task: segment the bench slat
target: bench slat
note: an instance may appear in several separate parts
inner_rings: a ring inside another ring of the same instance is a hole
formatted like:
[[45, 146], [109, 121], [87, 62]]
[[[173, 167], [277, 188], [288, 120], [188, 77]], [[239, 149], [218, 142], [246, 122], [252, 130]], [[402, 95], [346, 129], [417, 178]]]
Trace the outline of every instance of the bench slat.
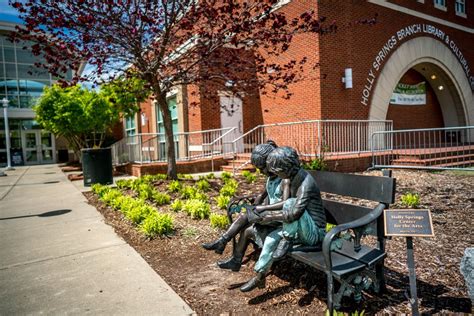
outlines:
[[363, 245], [359, 252], [355, 252], [353, 243], [349, 241], [344, 241], [341, 249], [333, 250], [337, 253], [355, 260], [357, 260], [363, 263], [369, 267], [373, 267], [372, 266], [386, 257], [386, 253], [380, 250]]
[[[327, 221], [330, 223], [340, 225], [357, 219], [371, 212], [373, 209], [362, 206], [355, 205], [331, 200], [323, 199], [323, 205], [325, 209], [326, 213]], [[375, 221], [370, 224], [371, 229], [370, 235], [377, 236], [377, 222]]]
[[[365, 264], [359, 261], [354, 260], [348, 257], [342, 255], [338, 253], [333, 252], [332, 254], [333, 274], [339, 278], [343, 276], [365, 268], [366, 266]], [[321, 271], [325, 271], [325, 264], [324, 257], [322, 252], [304, 252], [294, 251], [290, 253], [291, 257], [295, 259], [311, 266]]]
[[309, 171], [310, 173], [315, 179], [319, 187], [321, 192], [331, 193], [345, 196], [349, 196], [368, 200], [381, 202], [390, 204], [394, 203], [395, 179], [390, 177], [370, 176], [366, 176], [323, 171]]

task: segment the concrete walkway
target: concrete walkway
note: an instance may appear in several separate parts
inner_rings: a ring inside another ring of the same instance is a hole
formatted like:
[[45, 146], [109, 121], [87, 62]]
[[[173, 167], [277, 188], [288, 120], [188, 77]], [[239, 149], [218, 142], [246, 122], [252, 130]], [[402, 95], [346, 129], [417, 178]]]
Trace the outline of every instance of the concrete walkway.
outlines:
[[193, 313], [189, 306], [154, 272], [139, 254], [114, 233], [112, 228], [104, 223], [103, 218], [94, 207], [88, 205], [84, 196], [65, 176], [55, 164], [30, 167], [21, 167], [7, 173], [8, 177], [0, 177], [0, 315], [35, 314], [55, 315], [60, 314], [103, 314], [152, 315], [188, 315]]

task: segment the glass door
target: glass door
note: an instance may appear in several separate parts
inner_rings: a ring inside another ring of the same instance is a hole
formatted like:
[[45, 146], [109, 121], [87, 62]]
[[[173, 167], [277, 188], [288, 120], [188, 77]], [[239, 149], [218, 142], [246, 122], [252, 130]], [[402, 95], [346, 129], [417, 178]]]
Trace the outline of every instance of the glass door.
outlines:
[[36, 164], [51, 163], [55, 163], [55, 152], [54, 139], [52, 134], [44, 130], [25, 130], [22, 134], [23, 151], [24, 159], [26, 165]]

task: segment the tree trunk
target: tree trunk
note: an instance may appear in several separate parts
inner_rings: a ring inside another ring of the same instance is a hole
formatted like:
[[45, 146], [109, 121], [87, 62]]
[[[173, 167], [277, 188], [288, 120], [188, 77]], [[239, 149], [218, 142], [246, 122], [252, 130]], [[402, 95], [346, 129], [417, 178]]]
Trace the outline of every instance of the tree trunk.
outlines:
[[167, 163], [168, 161], [167, 170], [167, 175], [169, 179], [177, 179], [177, 172], [176, 155], [174, 143], [174, 138], [172, 126], [172, 122], [171, 113], [167, 104], [165, 96], [159, 94], [155, 94], [157, 97], [157, 101], [159, 105], [159, 109], [162, 114], [165, 131], [165, 136], [167, 152]]

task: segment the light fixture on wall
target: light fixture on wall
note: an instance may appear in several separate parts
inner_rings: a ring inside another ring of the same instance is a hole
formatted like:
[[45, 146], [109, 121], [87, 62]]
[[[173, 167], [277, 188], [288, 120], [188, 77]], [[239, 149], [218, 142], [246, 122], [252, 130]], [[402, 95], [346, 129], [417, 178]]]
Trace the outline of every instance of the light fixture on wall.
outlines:
[[344, 77], [342, 77], [342, 82], [345, 83], [345, 87], [346, 89], [350, 89], [353, 88], [352, 77], [352, 68], [346, 68], [345, 70]]

